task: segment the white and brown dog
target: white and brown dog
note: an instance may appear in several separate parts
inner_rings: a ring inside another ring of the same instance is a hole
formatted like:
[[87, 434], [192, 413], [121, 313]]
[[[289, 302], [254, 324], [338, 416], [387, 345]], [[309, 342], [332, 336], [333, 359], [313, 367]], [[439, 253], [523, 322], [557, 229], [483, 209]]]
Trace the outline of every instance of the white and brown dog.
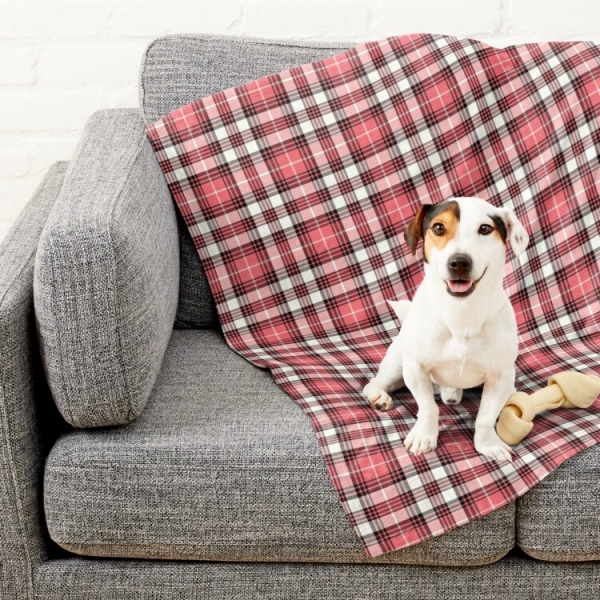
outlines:
[[434, 384], [438, 384], [444, 404], [456, 404], [461, 401], [463, 389], [484, 384], [481, 401], [475, 424], [474, 446], [480, 454], [500, 460], [511, 460], [511, 448], [500, 439], [495, 430], [495, 424], [501, 410], [514, 389], [515, 369], [518, 347], [516, 320], [511, 305], [502, 285], [507, 240], [517, 256], [524, 252], [529, 240], [527, 233], [512, 211], [495, 207], [481, 199], [459, 197], [438, 204], [422, 206], [405, 231], [405, 238], [414, 255], [422, 238], [425, 276], [412, 301], [390, 302], [402, 323], [400, 332], [388, 349], [375, 378], [365, 386], [364, 393], [372, 407], [382, 411], [390, 410], [393, 404], [389, 393], [406, 384], [418, 404], [417, 420], [403, 443], [416, 456], [437, 448], [439, 410], [434, 399]]

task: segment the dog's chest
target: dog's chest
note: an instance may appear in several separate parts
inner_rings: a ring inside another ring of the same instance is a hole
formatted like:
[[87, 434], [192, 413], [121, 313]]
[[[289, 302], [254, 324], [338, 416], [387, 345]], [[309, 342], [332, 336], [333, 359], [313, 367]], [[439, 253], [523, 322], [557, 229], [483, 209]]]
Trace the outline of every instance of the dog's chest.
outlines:
[[476, 337], [455, 337], [451, 336], [439, 342], [439, 350], [430, 359], [430, 367], [433, 380], [440, 385], [447, 387], [468, 388], [480, 385], [484, 381], [488, 363], [487, 352], [482, 340]]

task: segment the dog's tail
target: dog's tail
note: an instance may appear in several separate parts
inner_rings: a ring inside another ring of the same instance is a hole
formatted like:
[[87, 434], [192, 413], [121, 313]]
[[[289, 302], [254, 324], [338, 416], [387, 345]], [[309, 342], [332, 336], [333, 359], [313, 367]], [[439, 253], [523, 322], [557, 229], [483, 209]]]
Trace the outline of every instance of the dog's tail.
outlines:
[[407, 300], [394, 301], [388, 300], [388, 303], [402, 324], [405, 319], [411, 306], [411, 302]]

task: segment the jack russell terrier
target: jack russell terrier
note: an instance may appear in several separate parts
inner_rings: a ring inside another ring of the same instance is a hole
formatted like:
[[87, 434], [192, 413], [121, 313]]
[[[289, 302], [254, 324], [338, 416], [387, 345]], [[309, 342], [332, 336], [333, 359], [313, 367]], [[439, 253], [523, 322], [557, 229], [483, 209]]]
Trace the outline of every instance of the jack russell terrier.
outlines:
[[514, 391], [515, 369], [518, 347], [516, 318], [502, 284], [507, 240], [517, 257], [524, 252], [530, 238], [512, 211], [495, 207], [481, 199], [460, 197], [432, 205], [422, 205], [403, 234], [414, 255], [422, 238], [425, 276], [412, 301], [389, 302], [402, 324], [400, 332], [388, 349], [374, 378], [364, 387], [364, 394], [372, 406], [381, 411], [391, 410], [393, 403], [389, 393], [406, 384], [418, 404], [417, 420], [403, 444], [415, 456], [435, 450], [437, 444], [439, 410], [434, 398], [434, 384], [438, 385], [444, 404], [459, 404], [463, 389], [484, 385], [475, 425], [474, 445], [479, 453], [497, 460], [511, 460], [512, 449], [500, 439], [495, 430], [495, 423], [508, 398]]

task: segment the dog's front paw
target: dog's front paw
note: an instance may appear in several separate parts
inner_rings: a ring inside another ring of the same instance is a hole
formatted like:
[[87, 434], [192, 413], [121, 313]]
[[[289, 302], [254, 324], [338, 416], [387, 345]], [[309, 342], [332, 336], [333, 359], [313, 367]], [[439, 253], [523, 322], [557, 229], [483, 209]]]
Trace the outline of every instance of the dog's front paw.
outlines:
[[512, 463], [512, 455], [514, 452], [512, 448], [501, 440], [495, 431], [493, 429], [490, 431], [475, 433], [475, 448], [482, 455], [501, 461], [505, 460]]
[[389, 394], [381, 388], [373, 383], [368, 383], [363, 392], [367, 398], [371, 407], [383, 412], [391, 410], [393, 407], [393, 401]]
[[404, 447], [416, 456], [427, 453], [434, 450], [437, 446], [438, 430], [437, 423], [433, 423], [418, 418], [417, 421], [407, 436], [404, 442]]

